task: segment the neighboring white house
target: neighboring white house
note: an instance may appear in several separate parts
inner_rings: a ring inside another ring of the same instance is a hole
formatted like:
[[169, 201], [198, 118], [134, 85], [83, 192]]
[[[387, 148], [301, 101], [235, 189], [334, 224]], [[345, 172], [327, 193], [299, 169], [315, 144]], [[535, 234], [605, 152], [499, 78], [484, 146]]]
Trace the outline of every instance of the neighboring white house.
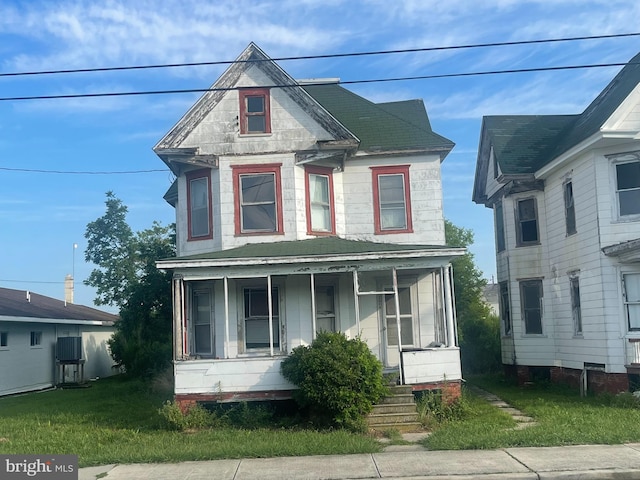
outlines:
[[[66, 381], [79, 381], [80, 369], [84, 369], [84, 379], [109, 376], [115, 373], [112, 367], [114, 363], [109, 352], [107, 342], [115, 330], [114, 324], [119, 318], [115, 315], [88, 307], [64, 302], [28, 291], [0, 288], [0, 396], [3, 395], [47, 388]], [[77, 348], [80, 357], [78, 361], [63, 358], [70, 363], [62, 371], [56, 349], [61, 337], [64, 344], [66, 337], [76, 337], [81, 348]]]
[[341, 331], [351, 338], [361, 335], [389, 371], [398, 372], [400, 382], [413, 385], [415, 389], [448, 387], [454, 394], [459, 394], [461, 375], [449, 262], [465, 250], [445, 247], [440, 165], [454, 143], [432, 132], [422, 100], [375, 104], [339, 86], [336, 80], [296, 81], [252, 43], [153, 149], [178, 178], [164, 198], [176, 208], [177, 258], [160, 261], [158, 267], [173, 270], [175, 399], [184, 404], [204, 400], [273, 399], [290, 397], [292, 387], [280, 374], [280, 363], [296, 346], [310, 344], [319, 330]]
[[596, 391], [619, 391], [637, 387], [640, 371], [640, 86], [640, 58], [639, 54], [629, 62], [583, 113], [574, 115], [489, 116], [483, 119], [473, 197], [474, 201], [493, 209], [495, 220], [497, 264], [502, 324], [502, 357], [504, 365], [523, 382], [542, 376]]

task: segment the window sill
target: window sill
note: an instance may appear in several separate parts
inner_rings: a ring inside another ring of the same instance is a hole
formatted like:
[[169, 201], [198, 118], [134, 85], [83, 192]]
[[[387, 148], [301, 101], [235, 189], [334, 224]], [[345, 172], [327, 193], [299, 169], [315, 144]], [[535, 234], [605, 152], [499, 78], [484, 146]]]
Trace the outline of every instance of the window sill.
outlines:
[[44, 348], [40, 345], [34, 345], [29, 347], [31, 348], [29, 349], [42, 349]]
[[523, 338], [547, 338], [549, 337], [545, 334], [529, 334], [525, 333], [520, 336]]
[[398, 234], [401, 234], [414, 233], [412, 229], [403, 229], [399, 230], [375, 230], [374, 233], [376, 235]]
[[264, 232], [260, 231], [261, 232], [240, 232], [235, 234], [236, 237], [260, 236], [277, 235], [284, 235], [284, 232], [280, 231], [268, 231]]
[[539, 246], [542, 244], [539, 242], [532, 242], [530, 243], [526, 243], [516, 244], [516, 248], [530, 247], [535, 246]]
[[272, 132], [259, 132], [257, 133], [239, 133], [238, 136], [241, 137], [268, 137], [272, 136]]
[[611, 223], [613, 224], [637, 222], [640, 222], [640, 214], [634, 214], [632, 215], [619, 216], [615, 219], [613, 219]]
[[[267, 350], [259, 350], [241, 353], [238, 353], [237, 358], [242, 359], [253, 359], [251, 358], [260, 359], [271, 358], [270, 352], [267, 348]], [[283, 357], [287, 356], [287, 353], [279, 350], [277, 351], [274, 349], [273, 357]]]
[[8, 347], [3, 347], [5, 346], [1, 347], [0, 346], [0, 351], [8, 351], [11, 349]]

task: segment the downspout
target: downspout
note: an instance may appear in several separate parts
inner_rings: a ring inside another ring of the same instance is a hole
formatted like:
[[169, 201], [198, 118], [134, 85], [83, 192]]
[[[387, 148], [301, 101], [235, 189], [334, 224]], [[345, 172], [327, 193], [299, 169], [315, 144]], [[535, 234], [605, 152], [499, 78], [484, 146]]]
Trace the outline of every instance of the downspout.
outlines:
[[455, 336], [454, 321], [452, 309], [452, 299], [451, 295], [450, 274], [450, 266], [448, 265], [445, 269], [444, 284], [446, 308], [447, 338], [447, 347], [454, 347], [456, 342], [455, 341]]
[[228, 278], [226, 275], [223, 280], [224, 290], [224, 297], [225, 331], [224, 355], [227, 360], [229, 357], [229, 307], [228, 282]]
[[394, 295], [395, 309], [396, 327], [397, 327], [399, 362], [398, 365], [399, 374], [399, 378], [400, 386], [404, 384], [402, 361], [402, 341], [401, 336], [400, 313], [400, 309], [398, 289], [397, 276], [396, 267], [392, 268], [393, 285]]

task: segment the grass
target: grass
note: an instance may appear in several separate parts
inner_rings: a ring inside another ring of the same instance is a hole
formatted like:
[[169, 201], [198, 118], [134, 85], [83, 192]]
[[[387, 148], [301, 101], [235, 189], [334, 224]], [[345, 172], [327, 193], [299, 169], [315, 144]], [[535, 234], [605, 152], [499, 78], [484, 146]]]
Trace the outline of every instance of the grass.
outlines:
[[242, 429], [223, 427], [186, 433], [166, 430], [158, 410], [169, 396], [154, 392], [146, 384], [118, 376], [94, 382], [91, 388], [59, 390], [15, 396], [0, 399], [0, 454], [78, 454], [80, 467], [116, 463], [177, 462], [191, 460], [363, 453], [380, 452], [381, 446], [375, 439], [342, 431], [320, 431], [295, 428], [272, 428]]
[[620, 444], [630, 442], [640, 442], [640, 403], [629, 394], [620, 396], [604, 395], [581, 398], [577, 390], [544, 384], [534, 385], [523, 388], [507, 382], [499, 377], [473, 377], [470, 382], [496, 395], [535, 420], [536, 425], [520, 430], [514, 430], [515, 422], [508, 415], [491, 406], [485, 401], [465, 391], [464, 399], [468, 407], [468, 412], [464, 419], [442, 423], [424, 443], [429, 449], [490, 449], [523, 446], [553, 446], [579, 444]]

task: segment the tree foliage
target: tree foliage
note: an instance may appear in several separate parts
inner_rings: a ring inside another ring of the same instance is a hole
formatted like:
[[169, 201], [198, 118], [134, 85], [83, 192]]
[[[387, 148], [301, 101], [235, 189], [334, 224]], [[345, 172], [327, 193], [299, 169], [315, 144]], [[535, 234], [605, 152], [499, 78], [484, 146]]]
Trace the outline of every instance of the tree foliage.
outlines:
[[[464, 256], [456, 258], [452, 263], [457, 314], [459, 339], [461, 351], [462, 368], [465, 373], [481, 373], [499, 370], [501, 363], [499, 319], [491, 311], [483, 296], [483, 290], [487, 283], [482, 274], [475, 264], [473, 254], [468, 251]], [[472, 231], [455, 225], [449, 221], [445, 219], [445, 233], [447, 245], [452, 246], [467, 247], [473, 244], [474, 236]]]
[[294, 391], [294, 399], [303, 407], [309, 408], [315, 419], [353, 430], [363, 430], [364, 418], [372, 409], [372, 405], [380, 399], [387, 391], [382, 374], [382, 364], [371, 352], [365, 342], [360, 339], [347, 339], [343, 333], [320, 332], [310, 346], [302, 346], [294, 348], [291, 355], [281, 363], [281, 372], [285, 378], [300, 388]]
[[125, 367], [127, 372], [134, 375], [140, 375], [159, 370], [169, 365], [171, 358], [172, 319], [171, 274], [157, 269], [155, 265], [156, 260], [175, 256], [175, 229], [174, 225], [166, 226], [154, 222], [150, 228], [134, 233], [126, 222], [127, 207], [111, 192], [107, 192], [106, 214], [87, 225], [85, 236], [88, 241], [85, 259], [97, 265], [84, 283], [95, 288], [98, 296], [94, 302], [98, 305], [114, 305], [119, 307], [120, 320], [117, 324], [116, 332], [109, 343], [112, 355], [117, 363]]

